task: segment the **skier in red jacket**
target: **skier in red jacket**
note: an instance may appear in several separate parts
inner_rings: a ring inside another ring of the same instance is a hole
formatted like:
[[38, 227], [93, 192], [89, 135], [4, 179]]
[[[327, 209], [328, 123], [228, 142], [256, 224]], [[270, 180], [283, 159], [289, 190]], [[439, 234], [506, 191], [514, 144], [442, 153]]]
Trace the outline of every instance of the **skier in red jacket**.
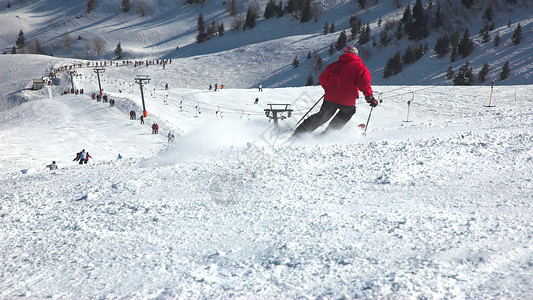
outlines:
[[312, 132], [332, 118], [335, 115], [324, 132], [334, 129], [338, 130], [342, 129], [355, 113], [356, 109], [355, 105], [360, 91], [364, 94], [367, 102], [373, 107], [377, 106], [378, 102], [373, 96], [373, 92], [371, 86], [371, 76], [368, 69], [358, 55], [358, 51], [355, 47], [350, 45], [344, 49], [344, 54], [339, 57], [339, 60], [329, 65], [319, 77], [320, 85], [325, 89], [324, 100], [319, 112], [309, 117], [296, 128], [294, 135], [298, 135], [305, 132]]

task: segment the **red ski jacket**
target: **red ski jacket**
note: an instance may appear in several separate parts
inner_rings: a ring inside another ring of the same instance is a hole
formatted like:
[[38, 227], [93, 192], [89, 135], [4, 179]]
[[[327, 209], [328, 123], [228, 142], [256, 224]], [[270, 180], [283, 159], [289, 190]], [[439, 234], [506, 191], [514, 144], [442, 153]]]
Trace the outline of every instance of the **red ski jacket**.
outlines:
[[354, 106], [359, 95], [359, 89], [367, 97], [371, 96], [373, 92], [371, 86], [371, 76], [368, 69], [358, 56], [352, 53], [345, 53], [339, 57], [339, 60], [329, 65], [319, 77], [319, 82], [325, 91], [324, 100], [348, 106]]

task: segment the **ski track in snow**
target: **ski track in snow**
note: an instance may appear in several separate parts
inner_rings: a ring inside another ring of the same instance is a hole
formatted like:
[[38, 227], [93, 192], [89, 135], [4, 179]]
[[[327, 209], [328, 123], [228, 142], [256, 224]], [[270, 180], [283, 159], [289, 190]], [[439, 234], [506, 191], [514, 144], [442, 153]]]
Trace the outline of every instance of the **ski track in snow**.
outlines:
[[[279, 89], [214, 91], [170, 89], [167, 104], [162, 101], [167, 92], [149, 84], [146, 91], [156, 88], [154, 97], [145, 92], [149, 114], [145, 125], [128, 118], [128, 110], [142, 108], [137, 85], [120, 92], [111, 77], [130, 82], [137, 70], [128, 68], [108, 69], [105, 90], [118, 101], [115, 107], [90, 100], [90, 92], [96, 88], [89, 69], [81, 69], [76, 84], [86, 89], [85, 96], [57, 95], [71, 84], [63, 77], [62, 86], [55, 88], [53, 100], [44, 94], [0, 113], [2, 152], [0, 162], [4, 171], [0, 178], [1, 298], [31, 297], [44, 298], [385, 298], [533, 298], [533, 138], [531, 128], [533, 116], [529, 86], [494, 87], [494, 108], [483, 107], [488, 98], [489, 87], [374, 87], [383, 92], [385, 101], [374, 110], [365, 138], [355, 126], [366, 121], [370, 109], [361, 102], [352, 122], [341, 132], [319, 138], [311, 136], [292, 142], [273, 140], [268, 131], [273, 129], [263, 114], [248, 117], [228, 112], [222, 119], [215, 111], [217, 106], [261, 112], [267, 101], [305, 101], [294, 106], [310, 107], [309, 99], [318, 99], [322, 90], [316, 87]], [[70, 160], [84, 146], [95, 159], [82, 167]], [[416, 92], [409, 123], [403, 122], [411, 90]], [[42, 168], [54, 158], [61, 168], [53, 173]], [[281, 122], [289, 129], [306, 111]], [[157, 121], [162, 128], [159, 135], [150, 134], [149, 124]], [[165, 141], [168, 129], [178, 133], [175, 143]], [[195, 119], [193, 107], [201, 102], [202, 114]], [[261, 107], [251, 103], [258, 94], [261, 98]], [[180, 111], [180, 100], [187, 105]], [[116, 161], [117, 152], [125, 156]]]

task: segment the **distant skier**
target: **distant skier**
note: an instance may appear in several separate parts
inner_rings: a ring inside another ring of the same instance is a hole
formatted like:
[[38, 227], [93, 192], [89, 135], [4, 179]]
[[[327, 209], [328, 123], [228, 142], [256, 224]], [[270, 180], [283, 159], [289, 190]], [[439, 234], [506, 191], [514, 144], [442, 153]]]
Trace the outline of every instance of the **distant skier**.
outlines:
[[56, 165], [56, 161], [53, 161], [52, 163], [46, 166], [46, 168], [49, 168], [51, 170], [57, 170], [58, 168], [57, 163]]
[[174, 135], [171, 131], [169, 131], [167, 137], [168, 137], [168, 141], [169, 143], [172, 142], [175, 136]]
[[218, 86], [217, 82], [216, 84], [215, 82], [214, 91], [217, 91]]
[[117, 160], [119, 160], [123, 158], [121, 154], [119, 153], [117, 157]]
[[165, 90], [168, 90], [168, 83], [166, 83], [165, 86]]
[[144, 116], [142, 115], [141, 114], [140, 119], [141, 124], [144, 124]]
[[84, 164], [88, 164], [87, 163], [90, 157], [91, 159], [92, 157], [87, 151], [86, 153], [86, 157], [84, 161], [83, 162]]
[[258, 104], [259, 102], [259, 98], [257, 97], [254, 102], [254, 104]]
[[262, 85], [259, 85], [259, 89], [258, 87], [260, 93], [261, 92], [263, 91]]
[[360, 91], [364, 94], [367, 102], [373, 107], [378, 106], [378, 101], [374, 98], [371, 86], [371, 76], [369, 71], [358, 55], [358, 51], [354, 46], [350, 45], [344, 49], [344, 53], [339, 58], [339, 60], [327, 66], [323, 73], [319, 77], [319, 83], [325, 89], [324, 100], [319, 112], [309, 117], [296, 128], [294, 135], [295, 136], [305, 132], [312, 132], [325, 123], [333, 117], [325, 132], [334, 129], [341, 130], [356, 112], [355, 104]]

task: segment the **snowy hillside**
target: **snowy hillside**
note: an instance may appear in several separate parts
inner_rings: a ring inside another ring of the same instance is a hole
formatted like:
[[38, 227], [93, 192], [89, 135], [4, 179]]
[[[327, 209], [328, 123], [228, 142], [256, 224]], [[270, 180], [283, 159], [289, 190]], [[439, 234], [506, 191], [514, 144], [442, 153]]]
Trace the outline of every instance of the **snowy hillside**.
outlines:
[[[380, 33], [386, 25], [377, 26], [381, 17], [383, 22], [399, 20], [408, 2], [412, 6], [414, 1], [400, 1], [400, 7], [395, 6], [392, 1], [381, 0], [376, 4], [361, 10], [354, 0], [319, 1], [315, 2], [321, 13], [316, 22], [301, 23], [287, 14], [281, 18], [263, 19], [262, 14], [254, 28], [238, 32], [230, 28], [234, 17], [228, 14], [227, 1], [218, 0], [206, 1], [205, 6], [185, 4], [181, 1], [158, 1], [144, 0], [148, 8], [144, 16], [139, 16], [134, 7], [127, 13], [121, 12], [120, 2], [109, 0], [99, 0], [91, 13], [86, 13], [85, 0], [74, 4], [64, 0], [44, 1], [22, 1], [21, 5], [13, 3], [7, 10], [7, 0], [0, 0], [0, 46], [8, 53], [12, 50], [20, 30], [24, 31], [27, 43], [39, 40], [48, 54], [64, 57], [86, 59], [112, 59], [115, 48], [120, 42], [125, 59], [152, 59], [171, 58], [185, 62], [180, 72], [191, 75], [177, 83], [181, 87], [205, 87], [207, 83], [233, 80], [232, 87], [243, 88], [255, 87], [260, 84], [271, 87], [303, 86], [308, 75], [312, 74], [316, 80], [317, 74], [309, 68], [310, 62], [306, 57], [308, 53], [317, 50], [326, 65], [337, 58], [338, 52], [330, 56], [328, 52], [330, 45], [336, 42], [342, 30], [351, 31], [348, 23], [350, 16], [356, 16], [370, 25], [373, 39], [378, 41], [378, 46], [372, 46], [372, 42], [362, 45], [355, 44], [365, 53], [365, 61], [372, 73], [376, 84], [415, 84], [452, 85], [451, 80], [446, 79], [445, 74], [450, 65], [455, 71], [468, 60], [476, 74], [486, 62], [491, 66], [486, 84], [499, 79], [498, 75], [506, 61], [510, 62], [512, 76], [502, 84], [531, 84], [533, 74], [531, 52], [533, 41], [531, 10], [531, 1], [519, 1], [517, 5], [510, 8], [499, 0], [493, 2], [495, 28], [491, 33], [491, 42], [497, 34], [501, 37], [501, 46], [495, 47], [493, 42], [483, 43], [477, 34], [483, 26], [482, 13], [486, 6], [480, 2], [472, 12], [465, 12], [457, 2], [445, 11], [449, 16], [444, 27], [432, 32], [429, 37], [420, 42], [428, 42], [430, 51], [417, 63], [405, 66], [401, 74], [384, 79], [382, 75], [386, 60], [399, 50], [403, 52], [408, 46], [417, 44], [405, 38], [399, 41], [392, 40], [389, 46], [384, 48], [379, 45]], [[450, 63], [449, 55], [439, 59], [433, 50], [437, 39], [442, 33], [469, 28], [476, 47], [470, 56]], [[200, 44], [196, 43], [197, 20], [201, 12], [208, 26], [213, 21], [224, 23], [226, 30], [225, 34]], [[515, 47], [510, 41], [513, 31], [520, 22], [523, 29], [523, 41]], [[238, 1], [238, 15], [243, 15], [253, 1]], [[323, 25], [335, 23], [335, 32], [323, 35]], [[96, 38], [103, 40], [101, 55], [94, 48]], [[302, 65], [296, 69], [291, 66], [294, 57], [298, 57]], [[229, 79], [225, 71], [229, 66], [234, 70]], [[267, 0], [256, 1], [263, 10]], [[66, 35], [69, 41], [69, 48], [65, 45]], [[389, 36], [393, 35], [395, 29], [390, 29]]]
[[[533, 297], [533, 198], [533, 151], [531, 86], [495, 86], [491, 96], [491, 87], [373, 86], [384, 102], [373, 111], [366, 136], [362, 136], [357, 124], [366, 123], [370, 108], [362, 101], [354, 118], [343, 131], [324, 137], [310, 137], [294, 142], [287, 139], [290, 129], [323, 93], [321, 87], [265, 89], [187, 89], [172, 87], [165, 91], [163, 69], [158, 66], [142, 67], [108, 67], [102, 77], [104, 91], [117, 102], [114, 107], [91, 99], [91, 93], [98, 89], [93, 68], [78, 68], [74, 83], [85, 95], [59, 95], [72, 86], [67, 74], [60, 72], [61, 85], [37, 91], [23, 90], [26, 101], [0, 113], [0, 164], [3, 172], [0, 178], [1, 298], [192, 298], [496, 298], [525, 299]], [[277, 131], [262, 112], [268, 103], [291, 103], [296, 111], [292, 117], [280, 122], [281, 131]], [[139, 89], [131, 80], [139, 73], [155, 78], [144, 87], [148, 115], [144, 125], [128, 116], [130, 110], [142, 108]], [[83, 147], [94, 157], [85, 166], [71, 160]], [[23, 72], [24, 61], [4, 61], [11, 73]], [[20, 56], [42, 69], [49, 61], [36, 56]], [[56, 172], [45, 168], [53, 159], [60, 165]], [[151, 134], [150, 124], [159, 123], [160, 134]], [[167, 143], [168, 130], [177, 134], [175, 142]], [[177, 72], [175, 61], [164, 69]], [[1, 85], [4, 90], [25, 82]], [[407, 123], [407, 102], [413, 100]]]
[[[295, 125], [325, 92], [320, 86], [302, 87], [310, 71], [307, 53], [317, 48], [327, 65], [340, 55], [326, 53], [354, 12], [370, 22], [375, 33], [379, 17], [399, 17], [403, 11], [388, 0], [361, 11], [353, 0], [318, 1], [324, 9], [319, 21], [302, 24], [288, 17], [258, 21], [256, 28], [226, 34], [200, 44], [195, 43], [197, 14], [204, 12], [206, 20], [231, 21], [221, 0], [206, 1], [205, 7], [164, 0], [146, 1], [151, 9], [141, 18], [133, 11], [123, 15], [117, 1], [99, 0], [92, 14], [85, 14], [86, 1], [12, 1], [8, 10], [6, 0], [0, 0], [0, 44], [9, 50], [21, 28], [29, 40], [38, 37], [48, 46], [61, 41], [64, 31], [83, 39], [73, 41], [71, 50], [57, 49], [53, 56], [29, 54], [0, 54], [0, 299], [33, 298], [87, 299], [102, 298], [147, 299], [450, 299], [533, 299], [533, 163], [532, 26], [528, 1], [519, 1], [521, 9], [501, 10], [495, 20], [503, 42], [499, 49], [487, 44], [477, 48], [469, 59], [476, 70], [489, 59], [492, 67], [487, 83], [467, 87], [455, 86], [443, 77], [450, 58], [438, 59], [431, 49], [421, 60], [386, 80], [380, 75], [388, 56], [410, 44], [404, 40], [387, 49], [371, 48], [372, 56], [364, 59], [372, 71], [374, 92], [383, 102], [373, 110], [361, 99], [355, 115], [343, 130], [324, 135], [317, 132], [297, 140], [289, 139]], [[289, 104], [293, 112], [275, 126], [264, 113], [269, 104]], [[95, 35], [106, 39], [105, 54], [74, 55]], [[99, 89], [95, 66], [105, 69], [100, 75], [102, 90], [115, 106], [91, 98]], [[33, 91], [32, 79], [47, 78], [51, 72], [58, 75], [49, 86]], [[515, 47], [508, 42], [518, 21], [523, 27], [523, 42]], [[141, 124], [142, 102], [137, 76], [150, 77], [143, 87], [147, 116]], [[497, 81], [500, 67], [508, 59], [513, 75], [506, 81]], [[112, 50], [121, 41], [127, 60], [110, 61]], [[93, 156], [85, 166], [73, 160], [83, 148]], [[337, 23], [337, 33], [323, 35], [324, 21]], [[291, 66], [294, 56], [301, 57], [298, 69]], [[478, 23], [470, 23], [471, 33], [479, 32]], [[456, 69], [467, 61], [461, 58], [452, 65]], [[152, 134], [152, 124], [159, 124], [159, 133]], [[252, 1], [240, 1], [241, 12]], [[366, 136], [358, 126], [368, 122]], [[54, 160], [60, 169], [46, 168]], [[132, 110], [137, 113], [137, 119], [129, 119]], [[84, 94], [70, 93], [72, 87]], [[169, 143], [168, 132], [176, 134]], [[434, 44], [436, 33], [428, 38]]]

